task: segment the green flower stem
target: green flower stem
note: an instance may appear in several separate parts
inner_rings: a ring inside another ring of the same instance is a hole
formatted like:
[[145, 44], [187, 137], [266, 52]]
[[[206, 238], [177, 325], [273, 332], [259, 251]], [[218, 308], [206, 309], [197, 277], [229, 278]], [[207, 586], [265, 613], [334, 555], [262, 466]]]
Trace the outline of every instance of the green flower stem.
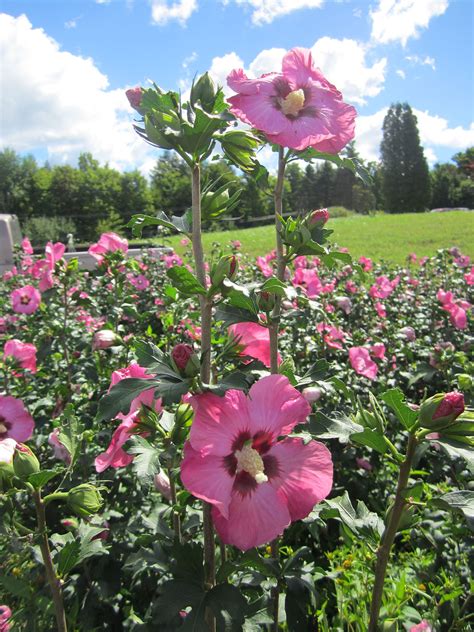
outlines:
[[[200, 166], [197, 161], [192, 167], [192, 243], [194, 256], [196, 276], [203, 287], [207, 289], [207, 285], [202, 241], [201, 224], [201, 198], [200, 175]], [[212, 301], [208, 296], [200, 296], [201, 314], [201, 363], [200, 378], [203, 383], [209, 384], [211, 376], [211, 335]], [[211, 589], [215, 584], [215, 552], [214, 531], [211, 513], [211, 507], [209, 503], [203, 502], [204, 557], [205, 579], [206, 589]], [[206, 609], [206, 621], [210, 632], [215, 632], [215, 620], [211, 610]]]
[[[278, 168], [277, 181], [274, 193], [275, 217], [276, 241], [277, 269], [277, 277], [280, 281], [284, 281], [285, 270], [287, 262], [285, 256], [284, 248], [279, 229], [280, 223], [277, 217], [282, 215], [283, 209], [283, 189], [286, 164], [283, 147], [280, 147], [278, 157]], [[281, 297], [276, 295], [271, 321], [269, 324], [271, 373], [278, 374], [278, 334], [281, 311]], [[279, 596], [279, 588], [278, 585], [272, 590], [273, 609], [273, 624], [272, 628], [274, 632], [278, 632]], [[278, 560], [278, 538], [271, 543], [271, 556]]]
[[42, 502], [46, 507], [51, 501], [56, 500], [66, 500], [69, 493], [65, 492], [56, 492], [50, 494], [45, 497], [44, 498]]
[[377, 551], [377, 558], [373, 591], [368, 632], [377, 632], [378, 629], [379, 617], [383, 593], [384, 582], [391, 549], [406, 502], [404, 494], [408, 481], [415, 452], [418, 442], [414, 435], [410, 433], [405, 458], [400, 468], [394, 504], [379, 547]]
[[173, 507], [172, 513], [175, 538], [178, 543], [181, 543], [181, 520], [179, 512], [176, 508], [177, 504], [176, 490], [175, 479], [173, 472], [170, 467], [168, 470], [168, 476], [170, 483], [170, 490], [171, 500]]
[[53, 600], [58, 632], [67, 632], [67, 625], [61, 586], [61, 582], [55, 571], [52, 561], [48, 538], [45, 511], [45, 504], [41, 497], [41, 493], [39, 490], [34, 492], [33, 496], [36, 510], [38, 528], [39, 544], [45, 569]]

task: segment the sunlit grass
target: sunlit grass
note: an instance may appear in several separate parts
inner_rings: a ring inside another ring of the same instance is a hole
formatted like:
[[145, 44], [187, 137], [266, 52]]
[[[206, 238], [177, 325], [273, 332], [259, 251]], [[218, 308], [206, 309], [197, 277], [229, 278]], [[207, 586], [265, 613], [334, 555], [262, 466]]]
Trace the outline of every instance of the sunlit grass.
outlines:
[[[419, 256], [430, 256], [435, 254], [438, 249], [457, 246], [463, 254], [467, 254], [474, 258], [474, 212], [453, 211], [444, 213], [434, 213], [362, 216], [356, 215], [349, 217], [330, 220], [327, 227], [334, 231], [332, 238], [339, 246], [348, 248], [353, 257], [357, 258], [362, 255], [378, 260], [382, 259], [395, 263], [403, 263], [409, 253], [414, 252]], [[224, 248], [228, 246], [232, 240], [238, 240], [242, 243], [241, 251], [252, 257], [266, 253], [274, 248], [274, 229], [273, 224], [261, 227], [203, 234], [204, 248], [209, 252], [213, 242], [217, 242]], [[182, 237], [172, 237], [170, 243], [179, 253], [185, 251], [179, 242]]]

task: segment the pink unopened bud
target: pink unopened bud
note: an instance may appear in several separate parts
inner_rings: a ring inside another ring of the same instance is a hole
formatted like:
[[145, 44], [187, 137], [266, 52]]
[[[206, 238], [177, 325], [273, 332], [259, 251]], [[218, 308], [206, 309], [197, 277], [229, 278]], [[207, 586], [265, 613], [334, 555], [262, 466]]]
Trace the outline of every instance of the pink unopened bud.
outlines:
[[326, 208], [322, 209], [316, 210], [311, 214], [311, 217], [309, 223], [311, 226], [315, 226], [317, 224], [324, 225], [329, 219], [329, 214], [328, 210]]
[[157, 491], [161, 493], [163, 496], [169, 500], [171, 499], [171, 494], [170, 481], [168, 477], [165, 472], [161, 471], [155, 475], [154, 480], [154, 485]]
[[446, 394], [437, 394], [428, 399], [421, 405], [419, 415], [420, 423], [422, 427], [432, 430], [441, 430], [452, 424], [460, 414], [464, 412], [465, 407], [463, 394], [458, 392], [451, 392]]
[[143, 93], [143, 89], [140, 87], [136, 87], [127, 90], [126, 95], [130, 104], [134, 109], [139, 109], [141, 102]]
[[172, 359], [173, 359], [177, 367], [181, 370], [185, 370], [187, 364], [189, 360], [194, 354], [194, 350], [192, 346], [184, 343], [180, 343], [173, 348], [171, 352]]
[[307, 387], [303, 389], [302, 394], [306, 401], [310, 404], [314, 403], [320, 399], [322, 393], [320, 389], [316, 387]]
[[118, 343], [119, 339], [117, 335], [111, 330], [104, 330], [96, 331], [93, 337], [92, 347], [94, 350], [101, 349], [106, 349]]

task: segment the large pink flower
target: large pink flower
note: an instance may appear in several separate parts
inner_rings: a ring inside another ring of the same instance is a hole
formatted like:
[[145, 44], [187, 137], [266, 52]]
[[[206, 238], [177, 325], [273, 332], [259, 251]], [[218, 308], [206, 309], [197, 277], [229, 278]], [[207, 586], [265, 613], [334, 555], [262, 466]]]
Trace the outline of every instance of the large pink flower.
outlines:
[[34, 420], [25, 408], [22, 401], [11, 396], [0, 396], [0, 440], [11, 438], [19, 442], [25, 442], [29, 440], [32, 434], [34, 427]]
[[298, 150], [303, 150], [310, 147], [322, 152], [337, 153], [354, 137], [356, 110], [351, 106], [343, 102], [341, 93], [325, 78], [319, 69], [314, 66], [310, 49], [294, 48], [282, 58], [282, 73], [268, 73], [257, 79], [249, 79], [241, 69], [232, 71], [227, 78], [228, 86], [239, 94], [229, 98], [231, 112], [240, 119], [265, 133], [270, 142]]
[[355, 372], [366, 377], [371, 380], [375, 379], [378, 370], [377, 366], [370, 357], [368, 349], [361, 347], [353, 347], [349, 349], [349, 358], [351, 365]]
[[[229, 331], [236, 339], [241, 348], [241, 355], [249, 356], [261, 361], [265, 366], [269, 367], [271, 363], [270, 344], [270, 336], [268, 328], [256, 323], [248, 322], [242, 322], [230, 326]], [[281, 362], [281, 358], [278, 354], [278, 362]]]
[[125, 254], [128, 250], [128, 240], [112, 232], [108, 232], [101, 235], [98, 242], [89, 247], [88, 252], [100, 263], [102, 262], [106, 253], [120, 250]]
[[281, 375], [272, 375], [263, 378], [253, 385], [248, 396], [238, 390], [229, 390], [223, 398], [210, 393], [193, 396], [190, 401], [195, 413], [181, 468], [181, 476], [184, 486], [195, 496], [212, 504], [214, 523], [222, 541], [244, 550], [261, 545], [279, 536], [291, 522], [306, 517], [315, 505], [329, 494], [332, 486], [333, 467], [330, 453], [323, 444], [311, 441], [305, 445], [301, 439], [288, 437], [278, 442], [278, 437], [289, 434], [297, 424], [305, 422], [311, 408], [299, 392], [291, 386], [287, 378]]
[[30, 343], [24, 343], [16, 339], [12, 339], [7, 341], [4, 347], [4, 358], [10, 357], [14, 358], [18, 366], [35, 373], [37, 369], [36, 364], [36, 354], [37, 350], [35, 345]]
[[[132, 362], [128, 367], [114, 371], [111, 376], [111, 383], [108, 391], [116, 384], [123, 379], [130, 378], [136, 378], [151, 379], [154, 377], [147, 373], [147, 369], [134, 362]], [[154, 389], [150, 389], [141, 392], [136, 398], [132, 400], [130, 409], [128, 415], [138, 410], [141, 406], [143, 404], [147, 406], [151, 406], [154, 399]]]
[[41, 294], [36, 288], [30, 285], [27, 285], [13, 290], [10, 297], [13, 310], [18, 313], [31, 314], [37, 310], [41, 301]]

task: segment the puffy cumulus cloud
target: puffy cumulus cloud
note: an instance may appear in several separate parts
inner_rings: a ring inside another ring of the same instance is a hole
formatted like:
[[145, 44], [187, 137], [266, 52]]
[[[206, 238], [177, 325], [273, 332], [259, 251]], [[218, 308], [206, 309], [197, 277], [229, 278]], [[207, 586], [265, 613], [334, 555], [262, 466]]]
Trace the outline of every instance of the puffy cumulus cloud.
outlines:
[[[421, 143], [424, 148], [425, 156], [431, 165], [437, 161], [436, 148], [449, 148], [453, 154], [470, 146], [474, 145], [474, 122], [467, 129], [461, 126], [451, 127], [446, 119], [434, 114], [413, 108], [413, 112], [416, 116]], [[362, 157], [367, 160], [379, 160], [380, 154], [380, 144], [382, 140], [382, 127], [388, 108], [384, 108], [371, 115], [359, 116], [356, 120], [356, 146]]]
[[[253, 10], [251, 17], [252, 23], [258, 26], [271, 23], [274, 19], [302, 9], [311, 9], [320, 8], [325, 0], [234, 0], [238, 5], [249, 6]], [[228, 4], [229, 0], [224, 3]]]
[[366, 97], [375, 97], [380, 93], [384, 86], [387, 58], [382, 58], [376, 61], [371, 65], [367, 63], [366, 58], [367, 48], [361, 43], [351, 39], [344, 39], [340, 40], [328, 37], [322, 37], [312, 47], [313, 58], [324, 74], [343, 94], [345, 99], [360, 104], [366, 103]]
[[233, 93], [227, 86], [227, 75], [235, 68], [240, 68], [244, 66], [244, 63], [240, 57], [235, 52], [231, 52], [220, 57], [213, 58], [209, 72], [214, 81], [219, 85], [223, 87], [226, 95]]
[[197, 0], [179, 0], [176, 2], [169, 2], [166, 0], [151, 0], [151, 9], [152, 21], [157, 24], [162, 26], [176, 19], [183, 27], [189, 18], [198, 8]]
[[403, 79], [407, 78], [405, 72], [401, 69], [397, 69], [396, 72], [397, 75]]
[[134, 132], [131, 126], [133, 112], [122, 90], [108, 90], [108, 78], [98, 70], [91, 58], [85, 58], [60, 50], [58, 43], [39, 28], [33, 28], [27, 17], [23, 15], [16, 18], [5, 14], [0, 14], [0, 55], [4, 64], [0, 75], [0, 91], [2, 95], [2, 124], [0, 146], [10, 146], [19, 151], [32, 151], [39, 147], [47, 149], [49, 159], [53, 162], [73, 162], [81, 152], [90, 151], [96, 158], [122, 170], [140, 165], [147, 159], [150, 150]]
[[431, 19], [444, 13], [448, 7], [448, 0], [379, 0], [376, 9], [370, 12], [372, 23], [371, 39], [375, 42], [383, 44], [398, 40], [404, 47], [410, 37], [419, 37], [421, 29], [427, 28]]
[[[321, 69], [324, 74], [342, 93], [345, 99], [360, 104], [364, 104], [367, 97], [373, 97], [379, 94], [383, 88], [387, 63], [386, 58], [379, 59], [371, 65], [366, 62], [366, 49], [363, 44], [351, 39], [344, 39], [340, 40], [328, 37], [323, 37], [316, 41], [312, 48], [314, 62]], [[281, 70], [282, 58], [287, 51], [282, 48], [265, 49], [258, 54], [245, 70], [246, 74], [250, 77], [257, 77], [265, 73]], [[244, 63], [235, 52], [213, 59], [210, 72], [221, 85], [226, 85], [226, 77], [233, 68], [244, 68]], [[228, 89], [225, 94], [231, 94]]]

